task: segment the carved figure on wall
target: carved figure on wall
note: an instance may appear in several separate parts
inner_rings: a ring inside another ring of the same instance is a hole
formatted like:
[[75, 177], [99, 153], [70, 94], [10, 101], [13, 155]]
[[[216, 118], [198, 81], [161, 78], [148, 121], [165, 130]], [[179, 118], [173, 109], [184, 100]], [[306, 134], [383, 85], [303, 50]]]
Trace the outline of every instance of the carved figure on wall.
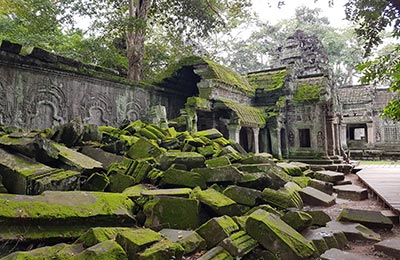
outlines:
[[317, 146], [319, 147], [323, 147], [324, 143], [324, 137], [322, 131], [318, 131], [317, 136]]
[[148, 97], [147, 93], [141, 90], [137, 90], [136, 89], [134, 99], [127, 103], [126, 110], [126, 118], [130, 121], [134, 121], [144, 117], [147, 113], [148, 103]]
[[288, 142], [289, 146], [293, 147], [294, 145], [294, 134], [292, 130], [290, 130], [288, 134]]
[[104, 94], [100, 93], [87, 93], [82, 99], [80, 103], [81, 105], [81, 117], [83, 122], [86, 123], [100, 125], [110, 125], [112, 124], [111, 120], [112, 116], [111, 102], [108, 97]]
[[381, 140], [381, 134], [378, 130], [376, 133], [376, 142], [380, 142]]

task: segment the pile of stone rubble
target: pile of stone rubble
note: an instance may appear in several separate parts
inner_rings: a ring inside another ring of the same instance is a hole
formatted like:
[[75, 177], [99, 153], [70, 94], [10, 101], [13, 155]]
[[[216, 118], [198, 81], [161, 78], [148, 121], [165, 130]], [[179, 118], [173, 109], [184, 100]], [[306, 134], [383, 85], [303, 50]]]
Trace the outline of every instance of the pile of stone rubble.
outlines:
[[[352, 192], [342, 173], [324, 170], [311, 170], [309, 165], [300, 163], [278, 163], [268, 154], [249, 154], [238, 144], [224, 138], [218, 130], [212, 129], [191, 133], [136, 121], [119, 128], [104, 126], [83, 125], [72, 121], [55, 129], [26, 132], [9, 127], [0, 127], [0, 255], [6, 259], [218, 259], [318, 259], [333, 259], [328, 254], [341, 254], [332, 248], [344, 249], [350, 240], [380, 241], [380, 235], [367, 227], [370, 222], [358, 223], [360, 218], [353, 219], [359, 212], [349, 209], [344, 210], [337, 220], [333, 220], [321, 210], [316, 210], [311, 206], [328, 207], [335, 203], [334, 191], [349, 199], [365, 199], [365, 191]], [[379, 228], [391, 228], [393, 224], [387, 217], [374, 221], [383, 224]], [[342, 171], [349, 172], [352, 167], [342, 166]]]

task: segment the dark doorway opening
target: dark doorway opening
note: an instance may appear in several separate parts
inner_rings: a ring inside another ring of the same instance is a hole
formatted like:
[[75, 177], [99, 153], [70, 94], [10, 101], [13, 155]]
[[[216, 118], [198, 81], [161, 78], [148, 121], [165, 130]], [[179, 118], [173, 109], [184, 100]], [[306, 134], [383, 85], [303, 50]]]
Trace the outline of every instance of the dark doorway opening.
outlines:
[[311, 142], [310, 129], [299, 129], [299, 137], [300, 147], [306, 147], [304, 148], [311, 147]]

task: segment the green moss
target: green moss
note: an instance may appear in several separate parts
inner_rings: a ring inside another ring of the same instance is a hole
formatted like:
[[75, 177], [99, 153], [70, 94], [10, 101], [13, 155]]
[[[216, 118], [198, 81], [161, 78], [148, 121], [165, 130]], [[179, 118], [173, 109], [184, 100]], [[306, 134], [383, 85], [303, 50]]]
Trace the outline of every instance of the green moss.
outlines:
[[193, 107], [197, 109], [202, 110], [210, 111], [211, 109], [211, 104], [209, 100], [203, 98], [197, 97], [189, 97], [186, 102], [186, 106], [191, 107]]
[[197, 229], [196, 232], [207, 241], [207, 248], [213, 247], [224, 239], [229, 236], [234, 232], [239, 231], [239, 226], [233, 219], [228, 216], [222, 216], [220, 217], [212, 218]]
[[[116, 240], [131, 257], [134, 257], [140, 251], [144, 250], [148, 246], [152, 244], [161, 240], [162, 239], [162, 235], [150, 229], [136, 228], [138, 229], [132, 229], [121, 232], [117, 234]], [[137, 258], [132, 258], [135, 259]]]
[[256, 73], [247, 75], [247, 78], [251, 85], [255, 88], [260, 88], [269, 91], [283, 88], [284, 86], [285, 80], [287, 73], [287, 72], [284, 68], [283, 70], [264, 72]]
[[179, 243], [175, 243], [167, 240], [163, 240], [154, 244], [139, 254], [139, 259], [144, 260], [155, 260], [176, 259], [182, 259], [182, 257], [184, 253], [184, 249]]
[[217, 100], [221, 103], [220, 104], [216, 104], [217, 107], [220, 106], [227, 108], [231, 110], [239, 117], [242, 122], [242, 125], [258, 126], [262, 127], [265, 126], [266, 122], [265, 115], [262, 110], [262, 109], [245, 105], [239, 103], [224, 99], [219, 99]]
[[315, 102], [319, 100], [321, 93], [321, 85], [308, 84], [304, 83], [306, 84], [301, 84], [297, 89], [295, 93], [294, 92], [293, 100], [299, 102]]
[[130, 230], [130, 228], [122, 227], [94, 227], [96, 228], [91, 228], [79, 237], [75, 242], [75, 244], [83, 243], [84, 247], [90, 247], [104, 241], [112, 239], [114, 240], [116, 237], [118, 233], [125, 231]]

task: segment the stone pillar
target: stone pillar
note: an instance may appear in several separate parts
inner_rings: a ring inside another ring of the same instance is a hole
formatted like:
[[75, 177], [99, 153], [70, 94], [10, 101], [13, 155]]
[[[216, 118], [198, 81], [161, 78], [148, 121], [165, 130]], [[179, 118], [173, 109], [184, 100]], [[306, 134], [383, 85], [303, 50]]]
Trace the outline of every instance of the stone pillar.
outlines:
[[370, 144], [374, 144], [375, 142], [375, 134], [373, 126], [373, 123], [368, 123], [366, 124], [367, 126], [367, 143]]
[[334, 134], [334, 129], [333, 118], [332, 116], [328, 116], [326, 121], [327, 123], [326, 129], [327, 137], [327, 152], [329, 156], [334, 156], [335, 154], [335, 150], [336, 142]]
[[258, 128], [252, 128], [253, 133], [254, 137], [253, 140], [254, 138], [254, 153], [259, 153], [259, 133], [260, 129]]
[[346, 149], [348, 148], [347, 141], [347, 124], [343, 124], [343, 122], [340, 126], [340, 139], [342, 148]]
[[340, 125], [336, 124], [334, 126], [334, 134], [336, 142], [335, 143], [336, 145], [335, 150], [336, 148], [336, 153], [337, 155], [341, 155], [341, 148], [340, 135], [339, 126]]
[[227, 125], [228, 130], [229, 134], [229, 138], [237, 143], [241, 142], [240, 141], [240, 134], [241, 126], [239, 125]]

